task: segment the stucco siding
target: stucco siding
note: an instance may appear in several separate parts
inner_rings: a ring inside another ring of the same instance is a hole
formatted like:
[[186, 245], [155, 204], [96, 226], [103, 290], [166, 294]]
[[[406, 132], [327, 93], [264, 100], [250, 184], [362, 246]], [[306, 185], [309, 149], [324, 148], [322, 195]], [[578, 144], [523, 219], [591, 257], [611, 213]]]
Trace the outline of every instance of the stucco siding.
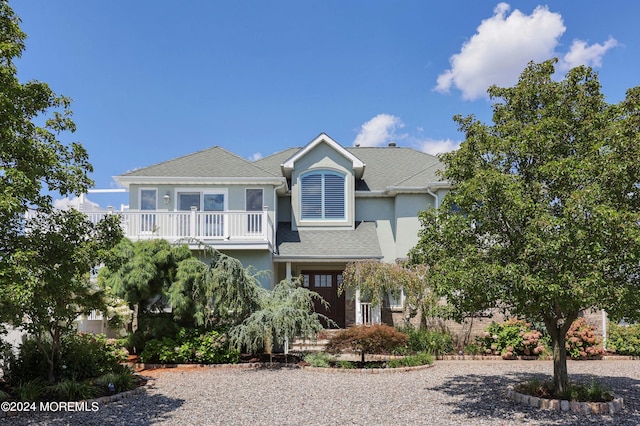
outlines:
[[396, 223], [396, 254], [397, 258], [402, 258], [406, 257], [410, 249], [416, 245], [418, 241], [418, 232], [420, 228], [418, 213], [428, 208], [433, 208], [434, 198], [427, 194], [398, 194], [395, 201]]

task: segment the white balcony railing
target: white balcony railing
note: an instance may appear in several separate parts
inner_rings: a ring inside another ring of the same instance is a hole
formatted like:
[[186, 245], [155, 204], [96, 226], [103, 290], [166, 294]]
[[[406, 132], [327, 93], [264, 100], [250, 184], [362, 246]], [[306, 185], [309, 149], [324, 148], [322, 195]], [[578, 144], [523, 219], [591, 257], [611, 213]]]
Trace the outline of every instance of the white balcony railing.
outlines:
[[[273, 243], [274, 237], [274, 228], [273, 223], [266, 210], [262, 211], [226, 211], [222, 212], [198, 211], [140, 211], [131, 210], [120, 212], [112, 212], [122, 217], [122, 225], [125, 236], [131, 239], [147, 239], [160, 238], [174, 241], [182, 239], [192, 238], [208, 242], [217, 241], [256, 242]], [[88, 217], [95, 222], [103, 218], [105, 213], [87, 212]]]

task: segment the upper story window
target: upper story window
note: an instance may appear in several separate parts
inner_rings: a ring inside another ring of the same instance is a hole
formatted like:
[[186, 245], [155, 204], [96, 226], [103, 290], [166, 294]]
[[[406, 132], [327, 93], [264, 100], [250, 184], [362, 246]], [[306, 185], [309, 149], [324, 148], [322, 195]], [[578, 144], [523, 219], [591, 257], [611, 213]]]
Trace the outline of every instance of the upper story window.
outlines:
[[301, 186], [301, 220], [345, 220], [345, 175], [337, 172], [329, 171], [314, 171], [305, 174], [300, 178]]

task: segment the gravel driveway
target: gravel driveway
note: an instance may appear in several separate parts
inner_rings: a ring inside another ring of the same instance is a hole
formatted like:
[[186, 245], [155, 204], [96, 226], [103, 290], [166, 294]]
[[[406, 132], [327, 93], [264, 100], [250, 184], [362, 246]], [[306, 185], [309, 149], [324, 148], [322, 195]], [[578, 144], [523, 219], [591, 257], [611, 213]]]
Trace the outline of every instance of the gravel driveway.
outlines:
[[624, 399], [625, 408], [622, 413], [610, 416], [583, 415], [549, 412], [518, 405], [506, 399], [505, 390], [507, 386], [533, 376], [552, 374], [552, 363], [548, 361], [437, 361], [432, 368], [415, 371], [375, 374], [329, 373], [321, 371], [290, 369], [251, 369], [204, 368], [154, 373], [157, 378], [153, 387], [147, 393], [101, 406], [97, 412], [77, 413], [42, 413], [0, 419], [0, 426], [29, 424], [74, 425], [298, 425], [513, 425], [525, 424], [546, 425], [569, 424], [574, 425], [597, 424], [640, 425], [640, 361], [569, 361], [570, 378], [589, 382], [594, 375]]

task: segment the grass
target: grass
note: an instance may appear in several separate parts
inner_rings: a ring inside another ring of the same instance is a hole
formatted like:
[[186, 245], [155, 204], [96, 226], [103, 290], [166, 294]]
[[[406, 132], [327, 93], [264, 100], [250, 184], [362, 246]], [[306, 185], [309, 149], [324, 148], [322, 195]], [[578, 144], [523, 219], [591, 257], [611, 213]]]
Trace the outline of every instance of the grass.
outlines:
[[516, 391], [523, 394], [535, 396], [541, 398], [566, 400], [584, 402], [607, 402], [612, 401], [614, 397], [612, 392], [593, 379], [590, 384], [578, 383], [569, 383], [568, 389], [564, 392], [559, 394], [555, 393], [552, 380], [542, 381], [538, 379], [531, 379], [533, 380], [518, 384], [515, 388]]

